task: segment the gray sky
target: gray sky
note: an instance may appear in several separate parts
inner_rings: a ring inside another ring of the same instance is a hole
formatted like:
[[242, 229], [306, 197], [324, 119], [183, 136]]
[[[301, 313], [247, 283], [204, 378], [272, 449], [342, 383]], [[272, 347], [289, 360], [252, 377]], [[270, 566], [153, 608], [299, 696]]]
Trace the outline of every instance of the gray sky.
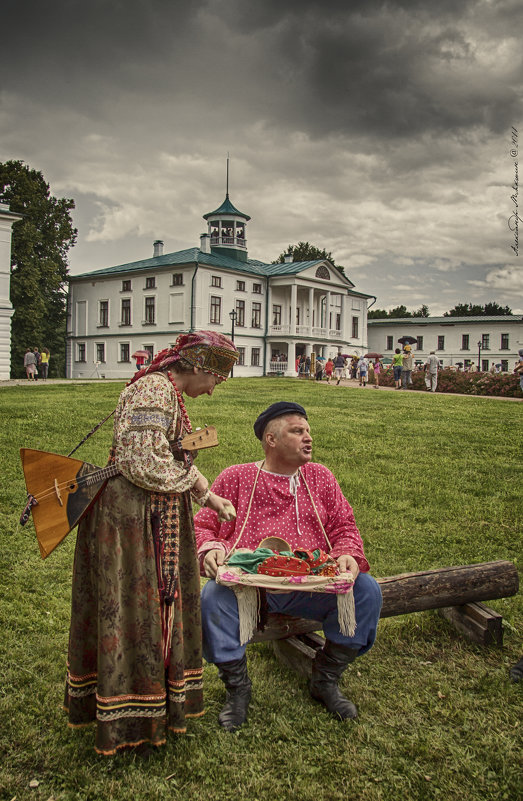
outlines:
[[201, 216], [219, 206], [225, 196], [226, 154], [230, 153], [230, 196], [233, 203], [252, 217], [248, 230], [249, 256], [272, 262], [290, 244], [303, 240], [330, 251], [360, 291], [377, 295], [377, 307], [390, 308], [401, 303], [413, 310], [425, 302], [435, 316], [465, 301], [484, 303], [492, 299], [523, 314], [523, 221], [520, 256], [514, 252], [514, 180], [518, 155], [512, 155], [512, 126], [518, 131], [523, 152], [522, 46], [523, 6], [520, 0], [389, 0], [185, 0], [2, 0], [2, 68], [0, 74], [0, 160], [19, 159], [44, 173], [54, 195], [74, 198], [79, 238], [69, 257], [72, 274], [149, 257], [154, 239], [163, 239], [166, 253], [197, 245], [206, 225]]

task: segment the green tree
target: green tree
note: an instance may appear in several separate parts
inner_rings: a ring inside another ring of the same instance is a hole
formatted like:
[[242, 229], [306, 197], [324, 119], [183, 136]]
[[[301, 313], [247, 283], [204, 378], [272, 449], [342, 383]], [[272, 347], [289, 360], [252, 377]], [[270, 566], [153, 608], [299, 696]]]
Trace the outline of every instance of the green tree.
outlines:
[[445, 312], [443, 316], [448, 317], [471, 316], [491, 316], [512, 315], [512, 311], [508, 306], [502, 307], [496, 302], [489, 302], [483, 306], [478, 304], [471, 304], [470, 302], [457, 304], [454, 308], [447, 312]]
[[407, 310], [406, 306], [402, 305], [394, 308], [389, 311], [388, 316], [391, 318], [409, 318], [413, 316], [412, 313]]
[[11, 343], [11, 376], [16, 377], [25, 375], [23, 368], [23, 356], [28, 347], [48, 348], [51, 352], [50, 375], [64, 375], [65, 361], [67, 254], [76, 241], [77, 235], [70, 213], [76, 207], [73, 200], [53, 197], [42, 173], [31, 169], [21, 161], [8, 161], [0, 164], [0, 199], [9, 205], [11, 211], [22, 214], [24, 218], [13, 225], [10, 289], [13, 308]]
[[412, 313], [412, 317], [415, 317], [428, 318], [430, 315], [429, 307], [427, 305], [423, 304], [420, 308]]
[[383, 319], [388, 317], [389, 316], [387, 311], [382, 309], [370, 309], [368, 313], [368, 319]]
[[324, 249], [320, 249], [308, 242], [300, 242], [296, 245], [289, 245], [286, 251], [280, 254], [275, 263], [284, 263], [286, 255], [292, 254], [292, 261], [295, 262], [320, 260], [327, 260], [342, 273], [344, 274], [344, 268], [336, 264], [331, 252], [328, 252]]

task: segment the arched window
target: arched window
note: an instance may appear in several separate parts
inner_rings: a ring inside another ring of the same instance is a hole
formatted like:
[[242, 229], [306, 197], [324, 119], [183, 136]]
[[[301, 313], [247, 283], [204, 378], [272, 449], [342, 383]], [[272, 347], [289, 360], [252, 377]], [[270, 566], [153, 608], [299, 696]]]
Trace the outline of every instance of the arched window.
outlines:
[[325, 265], [320, 265], [317, 269], [315, 275], [315, 277], [320, 278], [326, 280], [330, 280], [330, 275], [329, 271]]

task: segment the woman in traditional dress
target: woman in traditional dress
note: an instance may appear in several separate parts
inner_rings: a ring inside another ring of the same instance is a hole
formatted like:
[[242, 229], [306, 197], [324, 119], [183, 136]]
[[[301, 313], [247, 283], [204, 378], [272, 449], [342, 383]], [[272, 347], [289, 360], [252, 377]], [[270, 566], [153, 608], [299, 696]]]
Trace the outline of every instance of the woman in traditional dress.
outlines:
[[150, 365], [137, 373], [121, 394], [115, 415], [113, 440], [109, 462], [118, 465], [122, 474], [108, 480], [102, 494], [79, 525], [73, 574], [72, 609], [65, 700], [70, 726], [82, 726], [97, 720], [96, 752], [110, 756], [122, 747], [165, 744], [167, 731], [186, 732], [186, 719], [203, 715], [199, 564], [196, 555], [191, 499], [216, 511], [224, 521], [236, 516], [231, 503], [209, 491], [208, 481], [192, 463], [189, 452], [181, 450], [180, 439], [192, 430], [181, 393], [193, 397], [213, 393], [215, 385], [225, 380], [239, 355], [233, 343], [222, 334], [205, 331], [180, 335], [174, 346], [159, 353]]

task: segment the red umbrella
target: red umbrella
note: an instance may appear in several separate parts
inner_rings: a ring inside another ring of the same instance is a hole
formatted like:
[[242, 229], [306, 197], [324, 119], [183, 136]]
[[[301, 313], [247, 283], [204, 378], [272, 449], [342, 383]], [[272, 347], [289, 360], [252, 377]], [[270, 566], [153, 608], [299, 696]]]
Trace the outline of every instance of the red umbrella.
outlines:
[[365, 358], [382, 358], [383, 354], [381, 354], [374, 352], [370, 352], [365, 354]]
[[138, 350], [132, 354], [132, 358], [142, 358], [149, 359], [151, 355], [149, 351], [147, 350]]

